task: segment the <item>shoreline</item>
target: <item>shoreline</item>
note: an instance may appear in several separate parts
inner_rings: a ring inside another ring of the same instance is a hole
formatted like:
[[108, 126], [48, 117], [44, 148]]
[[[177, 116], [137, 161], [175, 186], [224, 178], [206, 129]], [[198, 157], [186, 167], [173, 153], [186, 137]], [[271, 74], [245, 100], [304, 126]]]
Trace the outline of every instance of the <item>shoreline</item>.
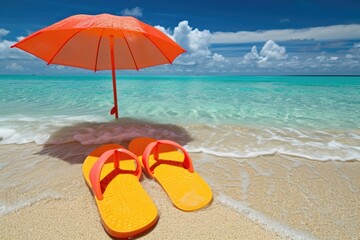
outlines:
[[[360, 218], [360, 162], [314, 161], [277, 154], [246, 159], [239, 159], [228, 157], [219, 157], [201, 153], [190, 153], [196, 169], [212, 187], [214, 199], [210, 206], [202, 210], [189, 213], [180, 211], [173, 206], [167, 196], [158, 184], [147, 177], [143, 177], [141, 183], [158, 208], [160, 218], [155, 227], [140, 238], [147, 239], [190, 239], [226, 238], [235, 239], [301, 239], [301, 234], [320, 239], [347, 239], [360, 237], [356, 231]], [[83, 179], [81, 165], [86, 155], [95, 146], [91, 145], [84, 146], [76, 143], [63, 144], [52, 149], [52, 152], [44, 151], [44, 146], [32, 144], [18, 144], [0, 145], [2, 155], [0, 176], [4, 176], [0, 201], [11, 203], [42, 195], [49, 197], [1, 216], [2, 220], [0, 231], [7, 239], [39, 239], [66, 238], [78, 239], [87, 238], [110, 239], [101, 225], [96, 206], [92, 195]]]

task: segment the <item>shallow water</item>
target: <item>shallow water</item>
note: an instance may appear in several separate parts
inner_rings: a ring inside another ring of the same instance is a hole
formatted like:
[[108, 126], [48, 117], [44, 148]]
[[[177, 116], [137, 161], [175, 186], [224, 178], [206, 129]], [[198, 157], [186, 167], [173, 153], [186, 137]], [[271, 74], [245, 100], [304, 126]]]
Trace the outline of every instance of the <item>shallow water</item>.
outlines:
[[[144, 119], [164, 123], [178, 123], [245, 124], [258, 126], [262, 125], [301, 128], [331, 129], [360, 128], [360, 93], [360, 77], [339, 77], [283, 76], [261, 77], [251, 76], [229, 77], [153, 77], [119, 77], [117, 82], [120, 116]], [[112, 87], [111, 78], [107, 76], [69, 76], [65, 77], [27, 76], [0, 76], [0, 119], [19, 119], [23, 121], [61, 117], [68, 121], [76, 119], [95, 121], [113, 119], [108, 113], [113, 103]]]
[[[56, 77], [34, 76], [0, 76], [0, 144], [35, 142], [39, 144], [51, 143], [58, 144], [76, 141], [82, 144], [99, 144], [130, 139], [141, 134], [150, 135], [154, 130], [150, 124], [145, 130], [143, 124], [135, 124], [142, 121], [157, 124], [175, 124], [192, 131], [194, 136], [210, 136], [191, 143], [188, 147], [190, 151], [207, 153], [225, 157], [229, 156], [238, 158], [253, 157], [278, 153], [322, 161], [331, 160], [347, 161], [360, 159], [360, 77], [283, 76], [263, 77], [250, 76], [230, 77], [119, 77], [118, 82], [119, 109], [121, 118], [135, 123], [133, 128], [126, 128], [121, 121], [115, 122], [108, 112], [112, 105], [112, 86], [110, 76], [76, 76]], [[243, 141], [245, 145], [237, 145], [237, 141]]]

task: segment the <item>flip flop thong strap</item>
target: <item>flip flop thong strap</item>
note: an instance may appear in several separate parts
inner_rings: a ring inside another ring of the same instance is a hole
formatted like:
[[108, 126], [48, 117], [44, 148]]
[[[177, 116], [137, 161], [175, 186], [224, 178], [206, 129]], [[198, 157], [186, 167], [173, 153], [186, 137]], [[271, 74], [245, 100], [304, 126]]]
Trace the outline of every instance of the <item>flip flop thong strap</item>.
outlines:
[[135, 160], [136, 166], [136, 168], [134, 174], [139, 179], [140, 179], [142, 172], [140, 161], [138, 159], [136, 155], [129, 151], [125, 149], [121, 148], [117, 149], [112, 149], [107, 151], [103, 153], [93, 166], [90, 171], [90, 180], [93, 192], [97, 198], [97, 199], [102, 200], [103, 198], [103, 194], [102, 194], [100, 182], [101, 172], [104, 165], [109, 162], [114, 161], [114, 168], [120, 168], [120, 161], [124, 159], [120, 159], [120, 155], [124, 154]]
[[173, 141], [167, 140], [159, 140], [148, 144], [148, 145], [145, 149], [142, 158], [142, 162], [145, 169], [150, 175], [150, 176], [154, 177], [154, 172], [150, 168], [149, 163], [149, 159], [150, 155], [154, 152], [154, 159], [158, 161], [159, 151], [159, 145], [168, 145], [173, 146], [180, 150], [181, 150], [184, 155], [183, 166], [186, 169], [190, 172], [194, 172], [192, 161], [188, 153], [182, 146], [177, 143]]

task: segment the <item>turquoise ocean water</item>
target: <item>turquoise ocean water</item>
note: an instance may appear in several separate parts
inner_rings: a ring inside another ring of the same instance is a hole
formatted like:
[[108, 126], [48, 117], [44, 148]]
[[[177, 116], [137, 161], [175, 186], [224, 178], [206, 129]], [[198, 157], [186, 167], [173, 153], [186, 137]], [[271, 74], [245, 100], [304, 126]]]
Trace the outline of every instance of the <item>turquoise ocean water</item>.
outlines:
[[[120, 117], [147, 121], [157, 124], [173, 124], [185, 127], [195, 139], [199, 139], [203, 144], [194, 142], [188, 146], [189, 150], [211, 153], [223, 156], [231, 156], [246, 157], [267, 154], [280, 153], [299, 156], [317, 160], [359, 160], [360, 147], [360, 77], [322, 76], [226, 76], [205, 77], [177, 76], [118, 76], [117, 82], [119, 111]], [[0, 144], [37, 142], [37, 144], [52, 143], [61, 143], [77, 141], [83, 144], [100, 144], [113, 141], [119, 141], [139, 135], [151, 135], [154, 129], [148, 129], [139, 131], [132, 129], [123, 129], [115, 123], [109, 112], [113, 104], [113, 97], [111, 76], [0, 76]], [[68, 126], [79, 126], [83, 123], [94, 123], [95, 125], [76, 128], [63, 136], [52, 137], [58, 130]], [[246, 141], [246, 148], [233, 143], [238, 141]], [[204, 137], [210, 134], [206, 131], [212, 132], [215, 139]], [[218, 143], [219, 138], [224, 141], [223, 145]], [[187, 128], [195, 125], [199, 127], [192, 129]], [[233, 139], [229, 144], [225, 139]]]
[[[322, 76], [226, 76], [205, 77], [177, 76], [118, 76], [117, 82], [119, 111], [120, 117], [147, 121], [157, 124], [173, 124], [181, 126], [191, 132], [192, 138], [201, 140], [203, 144], [194, 143], [187, 146], [189, 150], [206, 152], [224, 156], [248, 157], [274, 153], [281, 153], [299, 156], [317, 160], [359, 160], [360, 144], [360, 77]], [[120, 125], [114, 125], [114, 117], [109, 114], [113, 101], [111, 76], [0, 76], [0, 144], [36, 142], [38, 144], [78, 141], [84, 144], [95, 143], [99, 144], [131, 137], [141, 134], [151, 135], [151, 129], [134, 134], [135, 129], [118, 129]], [[59, 129], [88, 122], [96, 124], [86, 128], [75, 129], [68, 135], [55, 139], [50, 137]], [[247, 141], [247, 146], [243, 148], [233, 143], [237, 141]], [[218, 144], [214, 145], [215, 140], [204, 136], [209, 135], [207, 131], [212, 132]], [[223, 145], [218, 143], [219, 139], [225, 141]], [[228, 144], [225, 139], [233, 139]], [[199, 127], [193, 129], [194, 124]]]
[[[240, 124], [322, 129], [360, 129], [360, 77], [286, 76], [278, 76], [264, 77], [260, 76], [202, 77], [158, 77], [154, 76], [142, 77], [126, 77], [118, 76], [117, 85], [120, 117], [131, 117], [145, 119], [158, 122], [214, 124]], [[49, 119], [60, 116], [67, 118], [77, 118], [88, 117], [89, 121], [100, 119], [108, 121], [112, 120], [109, 111], [113, 103], [111, 76], [56, 76], [51, 77], [43, 76], [0, 76], [0, 120], [8, 119], [17, 120], [24, 118], [41, 119]]]

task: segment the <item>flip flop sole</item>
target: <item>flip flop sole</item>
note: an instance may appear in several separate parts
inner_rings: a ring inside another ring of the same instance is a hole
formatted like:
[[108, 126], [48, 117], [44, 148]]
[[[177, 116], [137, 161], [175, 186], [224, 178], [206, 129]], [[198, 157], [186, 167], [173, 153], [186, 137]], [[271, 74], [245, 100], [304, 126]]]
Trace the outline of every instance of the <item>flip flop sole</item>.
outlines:
[[[151, 199], [141, 185], [137, 177], [130, 173], [136, 169], [133, 160], [121, 160], [120, 164], [120, 168], [114, 168], [114, 162], [105, 163], [101, 170], [100, 183], [102, 191], [103, 199], [101, 200], [94, 196], [104, 228], [112, 236], [122, 238], [126, 238], [138, 235], [154, 226], [158, 219], [157, 208]], [[85, 180], [88, 186], [92, 189], [91, 182], [89, 176], [92, 168], [102, 153], [112, 149], [123, 148], [122, 146], [113, 144], [109, 145], [104, 145], [98, 148], [90, 154], [85, 160], [82, 167]]]
[[[159, 145], [159, 159], [165, 163], [160, 165], [159, 162], [154, 159], [154, 155], [150, 155], [148, 160], [149, 162], [149, 168], [153, 170], [153, 176], [163, 188], [175, 206], [184, 211], [194, 211], [202, 208], [208, 205], [212, 200], [212, 191], [208, 185], [197, 172], [191, 172], [183, 167], [182, 161], [183, 163], [184, 155], [178, 151], [173, 146], [163, 145]], [[142, 159], [142, 154], [147, 145], [157, 140], [148, 138], [138, 138], [129, 143], [129, 149], [139, 156], [140, 162]]]

